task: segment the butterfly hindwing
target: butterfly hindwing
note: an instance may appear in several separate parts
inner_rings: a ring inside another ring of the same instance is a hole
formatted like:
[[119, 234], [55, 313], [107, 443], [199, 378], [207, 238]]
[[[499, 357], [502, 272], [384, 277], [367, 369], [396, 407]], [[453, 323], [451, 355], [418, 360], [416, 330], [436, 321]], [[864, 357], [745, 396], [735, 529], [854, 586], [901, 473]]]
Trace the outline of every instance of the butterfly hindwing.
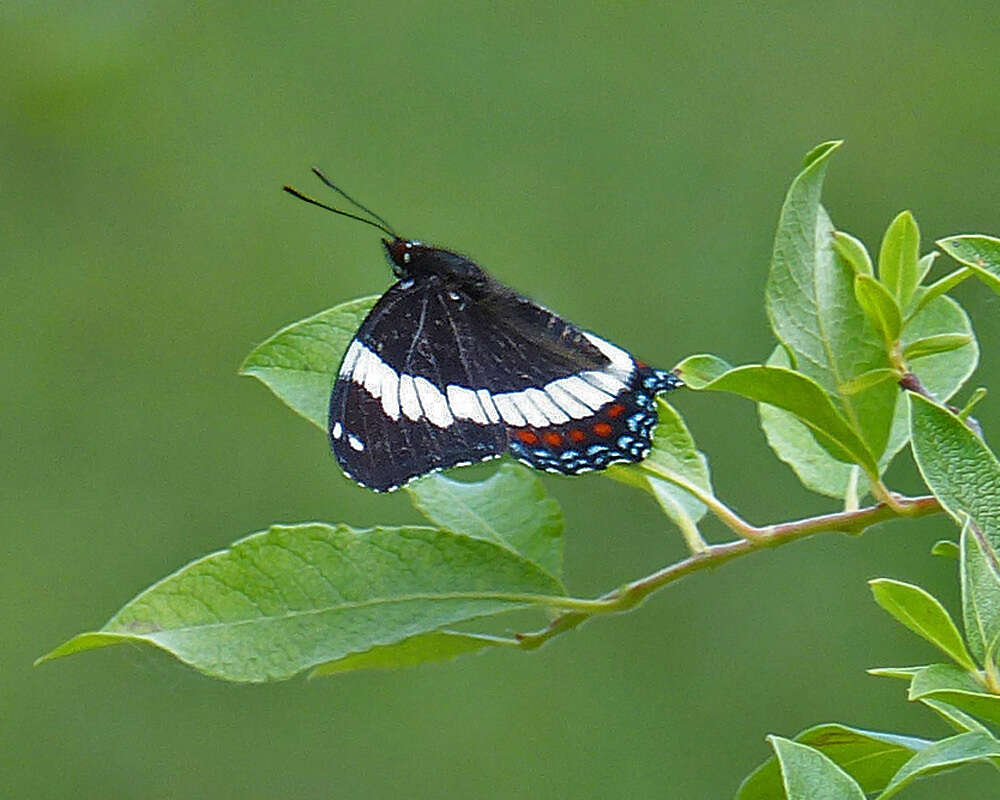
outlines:
[[652, 440], [653, 430], [658, 420], [655, 402], [655, 394], [678, 387], [679, 381], [669, 373], [642, 366], [636, 369], [625, 387], [589, 415], [560, 425], [518, 428], [511, 432], [510, 449], [513, 455], [523, 462], [537, 469], [571, 475], [605, 468], [616, 463], [642, 461], [648, 454]]

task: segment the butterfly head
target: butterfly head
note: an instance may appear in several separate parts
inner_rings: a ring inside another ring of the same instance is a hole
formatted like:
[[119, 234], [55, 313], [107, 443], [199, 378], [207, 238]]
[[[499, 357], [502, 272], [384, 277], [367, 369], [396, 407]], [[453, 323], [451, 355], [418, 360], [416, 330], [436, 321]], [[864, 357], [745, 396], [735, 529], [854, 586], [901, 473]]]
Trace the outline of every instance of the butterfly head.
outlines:
[[459, 254], [415, 241], [397, 237], [391, 240], [382, 239], [395, 275], [403, 280], [436, 275], [450, 282], [465, 284], [475, 284], [485, 280], [485, 274], [473, 261]]

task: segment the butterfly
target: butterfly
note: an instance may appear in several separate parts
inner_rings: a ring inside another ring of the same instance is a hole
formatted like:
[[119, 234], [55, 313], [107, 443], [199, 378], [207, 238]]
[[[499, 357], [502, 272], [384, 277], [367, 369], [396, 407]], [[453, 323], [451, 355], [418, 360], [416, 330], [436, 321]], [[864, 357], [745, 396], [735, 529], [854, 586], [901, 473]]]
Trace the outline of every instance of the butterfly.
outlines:
[[381, 239], [397, 281], [383, 294], [360, 325], [343, 358], [330, 396], [328, 432], [331, 448], [342, 470], [357, 483], [378, 492], [392, 491], [431, 472], [497, 458], [507, 452], [533, 468], [568, 475], [603, 469], [615, 463], [642, 461], [649, 452], [657, 419], [655, 395], [684, 385], [677, 376], [635, 360], [628, 352], [572, 323], [493, 279], [478, 264], [461, 254], [399, 236], [388, 223], [313, 169], [314, 174], [371, 219], [326, 205], [286, 185], [283, 189], [299, 199], [378, 228], [389, 237]]

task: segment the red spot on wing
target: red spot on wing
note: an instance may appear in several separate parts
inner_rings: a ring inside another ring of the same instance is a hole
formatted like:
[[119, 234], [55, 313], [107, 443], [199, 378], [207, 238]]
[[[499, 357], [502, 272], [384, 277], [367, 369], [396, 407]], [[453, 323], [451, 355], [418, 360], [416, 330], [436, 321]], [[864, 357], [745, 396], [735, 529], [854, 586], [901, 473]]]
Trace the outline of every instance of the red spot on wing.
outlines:
[[591, 427], [595, 434], [602, 437], [607, 437], [611, 435], [612, 431], [612, 426], [604, 422], [598, 422]]
[[530, 445], [538, 444], [539, 438], [535, 433], [529, 430], [522, 429], [515, 432], [515, 436], [524, 443]]
[[625, 412], [626, 409], [624, 405], [620, 403], [615, 403], [608, 407], [606, 413], [608, 417], [612, 418], [616, 418]]
[[562, 443], [562, 436], [558, 433], [554, 431], [547, 431], [543, 436], [544, 441], [551, 446], [556, 447], [560, 446]]
[[587, 438], [585, 432], [579, 429], [570, 429], [567, 433], [568, 438], [574, 443], [578, 443], [583, 441]]

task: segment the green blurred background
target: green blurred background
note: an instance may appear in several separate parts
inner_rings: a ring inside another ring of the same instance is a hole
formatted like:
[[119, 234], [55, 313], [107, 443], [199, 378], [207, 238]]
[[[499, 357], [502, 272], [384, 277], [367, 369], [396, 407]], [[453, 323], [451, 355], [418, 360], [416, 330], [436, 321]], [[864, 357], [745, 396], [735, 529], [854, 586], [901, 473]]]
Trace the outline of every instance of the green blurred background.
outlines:
[[[469, 252], [501, 279], [661, 366], [706, 350], [740, 363], [765, 358], [773, 344], [761, 304], [779, 203], [805, 152], [823, 139], [848, 139], [830, 167], [826, 202], [837, 224], [875, 247], [886, 224], [904, 206], [914, 210], [926, 241], [956, 232], [1000, 233], [997, 93], [1000, 88], [1000, 14], [995, 3], [909, 3], [321, 3], [5, 3], [0, 9], [1, 373], [0, 490], [3, 628], [0, 795], [12, 798], [727, 797], [767, 752], [763, 737], [830, 720], [938, 737], [948, 732], [933, 716], [904, 702], [904, 684], [863, 675], [869, 665], [926, 663], [934, 654], [875, 607], [864, 580], [883, 574], [923, 583], [955, 606], [953, 565], [927, 555], [932, 541], [954, 533], [943, 518], [884, 526], [859, 539], [828, 536], [746, 559], [676, 585], [627, 617], [595, 622], [533, 654], [497, 652], [442, 666], [250, 687], [214, 683], [153, 652], [116, 647], [32, 669], [31, 660], [77, 632], [97, 627], [135, 593], [182, 564], [274, 521], [396, 522], [416, 519], [404, 496], [375, 496], [344, 480], [319, 433], [235, 370], [248, 349], [281, 326], [343, 300], [384, 290], [391, 278], [373, 231], [293, 201], [279, 191], [285, 181], [324, 196], [307, 169], [317, 163], [407, 234]], [[598, 592], [680, 557], [683, 545], [649, 500], [601, 477], [546, 478], [566, 512], [568, 585], [580, 596]], [[805, 492], [766, 448], [751, 406], [732, 397], [677, 395], [725, 499], [756, 523], [833, 510], [833, 503]], [[978, 284], [959, 290], [986, 349], [976, 384], [1000, 385], [998, 299]], [[919, 787], [907, 797], [994, 797], [996, 774], [981, 766]], [[919, 491], [917, 474], [903, 458], [890, 474], [896, 489]], [[980, 408], [987, 433], [1000, 423], [995, 400]]]

